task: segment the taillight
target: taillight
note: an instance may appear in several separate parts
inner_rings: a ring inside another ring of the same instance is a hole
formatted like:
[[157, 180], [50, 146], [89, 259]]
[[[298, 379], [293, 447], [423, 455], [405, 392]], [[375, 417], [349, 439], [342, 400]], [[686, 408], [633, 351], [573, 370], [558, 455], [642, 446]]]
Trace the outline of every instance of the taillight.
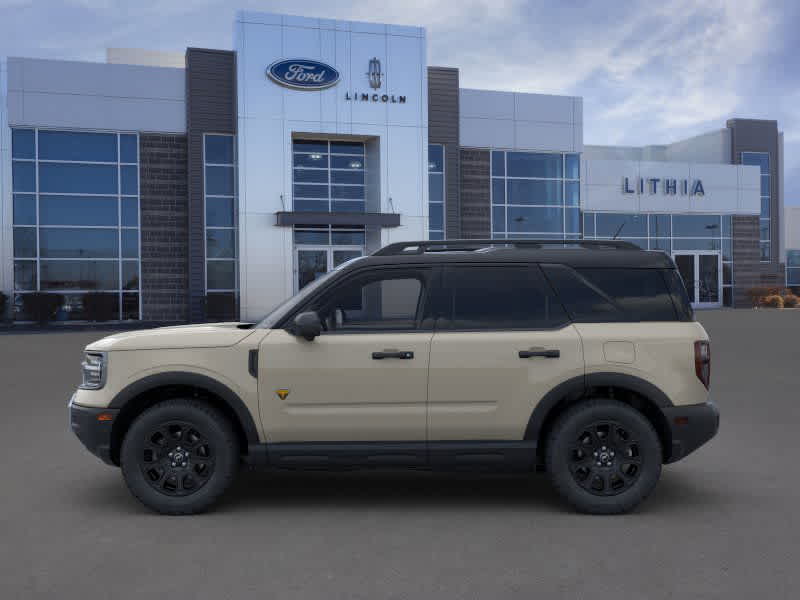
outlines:
[[711, 366], [710, 345], [709, 341], [696, 341], [694, 344], [695, 366], [696, 375], [706, 388], [708, 389], [710, 385], [710, 372]]

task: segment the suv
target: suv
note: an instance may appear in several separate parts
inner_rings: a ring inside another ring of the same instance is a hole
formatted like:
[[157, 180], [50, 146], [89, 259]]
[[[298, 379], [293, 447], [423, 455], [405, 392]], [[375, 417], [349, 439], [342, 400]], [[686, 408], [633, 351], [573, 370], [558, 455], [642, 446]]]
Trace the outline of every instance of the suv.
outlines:
[[257, 323], [220, 323], [170, 327], [115, 334], [88, 345], [84, 353], [83, 381], [69, 403], [71, 427], [87, 448], [107, 463], [119, 466], [130, 490], [144, 505], [167, 515], [193, 513], [209, 508], [230, 485], [241, 463], [278, 468], [412, 467], [437, 470], [546, 471], [560, 495], [576, 509], [590, 513], [624, 513], [641, 503], [655, 487], [663, 464], [681, 459], [715, 435], [720, 417], [709, 399], [710, 357], [708, 335], [694, 317], [682, 282], [669, 256], [615, 241], [460, 240], [407, 242], [389, 245], [369, 256], [354, 259], [314, 281]]

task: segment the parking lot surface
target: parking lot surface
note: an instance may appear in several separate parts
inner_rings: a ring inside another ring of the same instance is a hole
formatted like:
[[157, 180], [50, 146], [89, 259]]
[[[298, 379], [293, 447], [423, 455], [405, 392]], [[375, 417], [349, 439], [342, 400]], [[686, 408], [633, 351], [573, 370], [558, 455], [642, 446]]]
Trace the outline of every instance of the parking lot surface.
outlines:
[[424, 598], [639, 598], [799, 598], [800, 590], [800, 311], [703, 311], [697, 315], [712, 337], [712, 393], [722, 412], [721, 431], [713, 441], [683, 461], [666, 467], [654, 494], [636, 513], [617, 517], [594, 517], [571, 513], [552, 492], [546, 476], [450, 476], [422, 473], [244, 473], [214, 513], [192, 517], [165, 518], [148, 512], [129, 494], [119, 472], [91, 456], [68, 429], [66, 404], [79, 379], [80, 351], [85, 344], [105, 334], [97, 331], [0, 334], [0, 452], [0, 598], [310, 598], [333, 599]]

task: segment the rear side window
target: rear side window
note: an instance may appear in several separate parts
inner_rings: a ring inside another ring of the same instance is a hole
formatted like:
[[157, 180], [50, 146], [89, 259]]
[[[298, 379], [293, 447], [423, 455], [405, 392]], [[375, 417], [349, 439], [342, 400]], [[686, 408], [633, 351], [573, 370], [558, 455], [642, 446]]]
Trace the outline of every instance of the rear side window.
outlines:
[[541, 329], [558, 327], [568, 322], [567, 314], [536, 266], [504, 266], [488, 265], [450, 267], [446, 269], [442, 297], [442, 324], [445, 329], [473, 330]]

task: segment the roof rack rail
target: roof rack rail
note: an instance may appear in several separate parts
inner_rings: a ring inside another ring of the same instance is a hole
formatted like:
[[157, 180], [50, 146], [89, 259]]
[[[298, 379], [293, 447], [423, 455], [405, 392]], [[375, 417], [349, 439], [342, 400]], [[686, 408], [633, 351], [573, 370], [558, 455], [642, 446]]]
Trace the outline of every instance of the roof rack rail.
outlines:
[[624, 250], [641, 250], [640, 247], [630, 242], [619, 240], [565, 240], [543, 239], [458, 239], [456, 240], [430, 240], [399, 242], [390, 244], [374, 252], [372, 256], [386, 256], [408, 254], [420, 254], [430, 251], [474, 251], [484, 249], [491, 246], [512, 246], [516, 248], [539, 248], [550, 245], [573, 246], [588, 248], [610, 248]]

